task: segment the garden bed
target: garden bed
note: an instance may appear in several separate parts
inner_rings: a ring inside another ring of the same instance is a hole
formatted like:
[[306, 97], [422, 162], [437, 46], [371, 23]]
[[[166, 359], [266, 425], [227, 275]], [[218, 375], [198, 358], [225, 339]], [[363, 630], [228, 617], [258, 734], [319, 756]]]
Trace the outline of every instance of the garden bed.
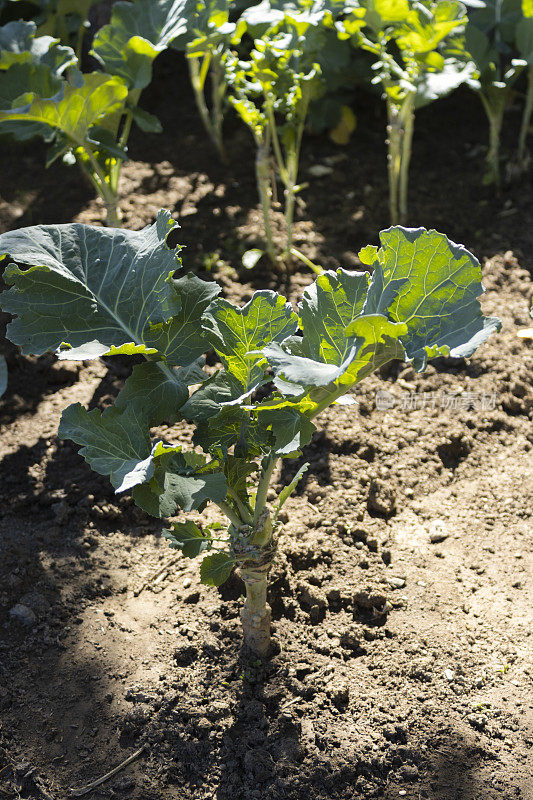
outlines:
[[[358, 406], [336, 407], [323, 414], [324, 429], [304, 451], [310, 468], [292, 499], [269, 595], [280, 652], [264, 664], [240, 651], [239, 609], [242, 586], [236, 577], [218, 591], [200, 586], [196, 566], [176, 558], [159, 535], [162, 525], [113, 495], [107, 480], [91, 473], [74, 446], [55, 437], [61, 409], [75, 400], [104, 408], [129, 374], [126, 362], [53, 364], [53, 358], [25, 359], [2, 341], [10, 372], [9, 388], [0, 408], [0, 798], [68, 797], [68, 787], [79, 787], [107, 772], [144, 744], [144, 753], [130, 766], [95, 790], [90, 797], [286, 800], [370, 797], [446, 800], [531, 798], [531, 645], [528, 597], [531, 587], [533, 361], [531, 343], [515, 334], [530, 323], [533, 194], [530, 179], [507, 186], [499, 199], [479, 182], [487, 127], [472, 95], [461, 92], [420, 114], [414, 141], [410, 223], [438, 228], [485, 260], [483, 312], [502, 317], [503, 328], [468, 361], [438, 358], [420, 378], [408, 367], [396, 364], [355, 391]], [[139, 228], [153, 220], [159, 207], [168, 207], [181, 224], [184, 266], [203, 276], [209, 269], [232, 300], [246, 301], [257, 287], [283, 288], [295, 301], [312, 277], [307, 271], [280, 275], [239, 269], [241, 253], [261, 241], [250, 137], [234, 120], [228, 123], [229, 168], [219, 165], [203, 135], [179, 57], [168, 53], [155, 65], [158, 78], [146, 93], [146, 107], [162, 119], [166, 136], [133, 138], [123, 179], [125, 227]], [[308, 181], [296, 227], [296, 246], [323, 266], [357, 268], [356, 252], [388, 224], [383, 117], [375, 101], [359, 96], [357, 132], [347, 148], [335, 148], [325, 137], [305, 139], [301, 178]], [[41, 147], [5, 148], [1, 155], [0, 230], [31, 224], [75, 221], [100, 223], [104, 212], [73, 169], [43, 170]], [[331, 174], [316, 180], [307, 170], [316, 163], [332, 166]], [[174, 440], [189, 433], [178, 425], [168, 435]], [[283, 469], [295, 473], [300, 462], [285, 462]]]

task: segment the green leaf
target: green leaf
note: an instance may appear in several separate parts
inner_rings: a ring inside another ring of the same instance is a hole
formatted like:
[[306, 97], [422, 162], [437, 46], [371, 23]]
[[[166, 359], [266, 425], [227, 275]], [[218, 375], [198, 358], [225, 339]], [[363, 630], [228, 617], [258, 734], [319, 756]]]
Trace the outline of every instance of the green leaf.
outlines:
[[378, 249], [375, 245], [368, 245], [359, 250], [358, 256], [362, 264], [370, 266], [373, 266], [375, 260], [377, 255]]
[[478, 298], [484, 291], [481, 281], [481, 270], [478, 260], [462, 246], [452, 242], [444, 235], [431, 230], [394, 227], [382, 232], [380, 236], [382, 246], [378, 254], [379, 264], [375, 266], [374, 275], [382, 270], [382, 284], [385, 292], [391, 282], [401, 279], [406, 280], [388, 307], [388, 314], [392, 321], [406, 323], [408, 333], [400, 335], [407, 354], [417, 370], [424, 370], [428, 358], [443, 355], [467, 358], [493, 332], [501, 328], [499, 319], [483, 317]]
[[90, 128], [106, 116], [122, 110], [127, 94], [127, 87], [120, 79], [100, 73], [91, 73], [85, 76], [84, 83], [80, 86], [65, 84], [60, 98], [48, 98], [35, 97], [28, 106], [8, 111], [0, 111], [0, 123], [10, 122], [13, 134], [17, 132], [16, 122], [21, 128], [24, 136], [24, 126], [29, 123], [44, 125], [67, 136], [75, 145], [80, 146], [86, 141]]
[[282, 489], [278, 497], [278, 501], [274, 517], [274, 525], [275, 523], [279, 512], [284, 504], [294, 491], [297, 485], [309, 467], [309, 463], [305, 462], [300, 468], [290, 483]]
[[49, 140], [55, 133], [54, 129], [44, 122], [26, 121], [23, 126], [19, 119], [11, 119], [9, 113], [12, 109], [23, 110], [29, 108], [35, 95], [46, 98], [60, 97], [64, 87], [64, 81], [60, 78], [54, 76], [47, 66], [28, 63], [15, 64], [5, 71], [0, 71], [0, 110], [6, 113], [0, 124], [0, 132], [16, 132], [22, 127], [22, 133], [19, 139], [25, 135], [28, 127], [32, 127], [38, 133], [42, 130], [42, 137]]
[[170, 544], [171, 548], [181, 550], [184, 556], [188, 558], [194, 558], [198, 556], [206, 550], [210, 549], [212, 545], [210, 528], [206, 527], [203, 532], [194, 522], [189, 520], [185, 522], [177, 522], [173, 524], [170, 530], [163, 530], [163, 536]]
[[235, 562], [234, 558], [225, 553], [217, 552], [204, 557], [201, 563], [200, 570], [200, 574], [201, 582], [207, 586], [217, 587], [223, 584], [229, 577], [233, 569]]
[[348, 347], [341, 364], [329, 363], [320, 360], [301, 356], [291, 350], [291, 342], [285, 343], [284, 347], [275, 344], [263, 350], [274, 370], [282, 379], [297, 384], [303, 388], [315, 386], [320, 387], [335, 385], [348, 387], [361, 380], [380, 366], [392, 359], [404, 357], [404, 351], [399, 338], [406, 330], [406, 326], [392, 322], [382, 315], [365, 315], [357, 318], [345, 330], [345, 340]]
[[533, 12], [532, 15], [528, 16], [517, 25], [516, 34], [516, 45], [522, 58], [526, 60], [529, 65], [533, 65]]
[[117, 144], [115, 135], [113, 131], [100, 125], [93, 125], [90, 129], [86, 140], [92, 145], [95, 145], [96, 151], [103, 151], [108, 155], [119, 160], [124, 161], [128, 161], [128, 155], [126, 150]]
[[10, 22], [0, 28], [0, 70], [4, 70], [15, 64], [29, 64], [45, 66], [53, 76], [58, 77], [69, 67], [77, 63], [77, 58], [72, 48], [59, 44], [57, 39], [50, 36], [42, 36], [35, 38], [36, 27], [35, 23], [20, 20]]
[[161, 123], [158, 118], [143, 109], [142, 109], [135, 105], [133, 105], [128, 108], [137, 126], [145, 133], [161, 133], [163, 130]]
[[7, 363], [4, 357], [0, 355], [0, 397], [4, 394], [7, 388], [8, 382], [8, 372]]
[[305, 290], [299, 309], [304, 336], [303, 347], [303, 354], [318, 361], [339, 366], [344, 362], [353, 345], [345, 336], [345, 329], [362, 311], [367, 293], [369, 282], [369, 273], [353, 272], [340, 269], [335, 272], [326, 272], [317, 278], [315, 282]]
[[144, 414], [150, 426], [160, 425], [163, 421], [175, 422], [178, 416], [179, 409], [188, 398], [188, 391], [186, 382], [180, 380], [179, 373], [164, 367], [161, 363], [147, 362], [134, 366], [131, 376], [127, 379], [115, 402], [115, 408], [124, 411], [131, 408], [135, 408], [138, 414]]
[[258, 470], [257, 464], [244, 458], [239, 458], [232, 455], [228, 455], [224, 463], [224, 472], [228, 486], [244, 503], [248, 503], [248, 478]]
[[381, 17], [385, 23], [396, 22], [403, 22], [409, 14], [410, 9], [408, 0], [374, 0], [373, 5], [376, 11]]
[[218, 415], [210, 417], [206, 422], [198, 422], [193, 441], [206, 452], [225, 459], [229, 450], [233, 445], [235, 455], [241, 457], [253, 457], [268, 452], [270, 438], [267, 430], [258, 420], [251, 417], [248, 411], [237, 405], [223, 406]]
[[111, 22], [100, 30], [95, 37], [91, 53], [98, 59], [108, 73], [122, 77], [131, 89], [143, 89], [150, 83], [152, 74], [152, 63], [158, 54], [167, 48], [171, 41], [186, 31], [187, 23], [185, 8], [189, 4], [188, 0], [137, 0], [133, 3], [125, 2], [116, 2], [113, 6]]
[[290, 305], [283, 297], [270, 290], [262, 290], [255, 293], [250, 301], [241, 309], [222, 299], [215, 300], [204, 314], [203, 323], [207, 338], [222, 360], [228, 372], [240, 382], [244, 394], [263, 379], [264, 373], [262, 366], [264, 359], [258, 351], [268, 343], [281, 341], [297, 329], [297, 318]]
[[7, 253], [12, 260], [29, 268], [23, 270], [11, 262], [5, 269], [4, 280], [14, 287], [2, 295], [2, 308], [18, 317], [8, 325], [8, 334], [11, 340], [22, 347], [24, 353], [40, 354], [57, 348], [65, 342], [76, 350], [62, 353], [62, 357], [93, 358], [108, 352], [113, 345], [117, 354], [127, 344], [126, 352], [151, 352], [145, 343], [151, 325], [166, 321], [180, 309], [178, 299], [169, 279], [181, 263], [175, 251], [166, 246], [166, 236], [175, 225], [168, 212], [160, 211], [156, 223], [138, 232], [78, 224], [32, 227], [5, 233], [0, 236], [0, 256]]
[[70, 406], [63, 412], [59, 428], [59, 437], [63, 439], [71, 439], [81, 446], [80, 453], [95, 472], [109, 477], [114, 488], [123, 486], [126, 476], [150, 455], [150, 441], [148, 428], [143, 419], [138, 417], [135, 409], [123, 411], [113, 407], [107, 409], [102, 413], [97, 409], [88, 412], [81, 404], [77, 403]]
[[272, 431], [274, 442], [272, 449], [273, 454], [282, 457], [297, 455], [301, 448], [310, 442], [316, 427], [308, 418], [297, 409], [288, 407], [261, 411], [258, 406], [260, 423]]
[[182, 406], [181, 413], [185, 419], [198, 423], [206, 420], [220, 412], [223, 404], [235, 401], [242, 395], [242, 387], [238, 380], [222, 370], [206, 380], [201, 387], [191, 394], [190, 399]]
[[133, 496], [136, 503], [153, 516], [160, 517], [172, 516], [178, 508], [186, 512], [193, 510], [203, 510], [208, 501], [219, 502], [225, 499], [227, 492], [227, 485], [223, 473], [218, 471], [207, 471], [210, 467], [204, 456], [189, 452], [178, 452], [179, 448], [160, 444], [155, 445], [150, 456], [151, 467], [145, 466], [147, 482], [134, 487]]
[[146, 335], [146, 343], [165, 355], [166, 362], [173, 365], [186, 365], [197, 359], [209, 348], [209, 344], [200, 324], [203, 314], [213, 300], [221, 292], [218, 283], [204, 281], [189, 273], [172, 282], [180, 310], [170, 321], [151, 326], [150, 331]]

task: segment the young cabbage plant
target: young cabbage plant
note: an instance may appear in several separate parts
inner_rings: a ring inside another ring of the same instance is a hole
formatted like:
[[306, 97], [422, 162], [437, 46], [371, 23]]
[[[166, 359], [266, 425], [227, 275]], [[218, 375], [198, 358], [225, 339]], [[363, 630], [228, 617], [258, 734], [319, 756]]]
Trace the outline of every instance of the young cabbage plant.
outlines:
[[[273, 239], [271, 216], [273, 200], [277, 193], [272, 168], [273, 159], [284, 190], [285, 244], [280, 258], [286, 263], [292, 255], [295, 199], [300, 187], [297, 182], [302, 138], [310, 102], [320, 91], [320, 67], [315, 58], [315, 49], [310, 47], [312, 26], [321, 25], [321, 17], [307, 15], [299, 12], [289, 13], [277, 12], [273, 17], [273, 22], [254, 42], [254, 46], [247, 60], [241, 60], [234, 51], [226, 52], [224, 59], [226, 78], [229, 88], [229, 101], [243, 121], [251, 130], [256, 146], [256, 176], [264, 223], [266, 252], [273, 265], [280, 261]], [[253, 267], [262, 254], [261, 250], [251, 250], [244, 255], [243, 262], [246, 267]], [[241, 21], [250, 27], [253, 12], [258, 13], [258, 6], [242, 16]]]
[[[79, 402], [64, 410], [58, 434], [81, 445], [80, 453], [95, 472], [108, 476], [117, 493], [132, 492], [134, 501], [149, 514], [172, 520], [165, 537], [188, 558], [202, 556], [199, 575], [206, 586], [221, 586], [236, 566], [246, 586], [246, 600], [241, 613], [245, 643], [261, 656], [268, 654], [270, 639], [270, 611], [267, 601], [267, 580], [278, 542], [279, 512], [308, 466], [304, 464], [270, 504], [274, 473], [281, 459], [297, 459], [313, 434], [320, 412], [337, 402], [346, 402], [346, 392], [391, 359], [404, 359], [423, 372], [429, 358], [438, 356], [467, 357], [501, 325], [497, 319], [483, 317], [477, 297], [482, 293], [480, 264], [468, 251], [434, 230], [391, 228], [380, 233], [381, 247], [367, 246], [358, 255], [373, 273], [342, 270], [324, 272], [303, 294], [297, 313], [281, 295], [269, 290], [257, 291], [243, 307], [219, 297], [220, 287], [189, 273], [176, 277], [181, 267], [175, 225], [168, 212], [161, 211], [155, 224], [139, 232], [74, 224], [20, 229], [0, 235], [0, 253], [8, 257], [3, 278], [11, 288], [0, 296], [3, 310], [14, 315], [6, 335], [26, 353], [56, 352], [59, 358], [84, 360], [117, 354], [142, 355], [111, 408], [87, 411]], [[152, 438], [152, 428], [184, 419], [195, 429], [190, 447]], [[218, 508], [226, 524], [210, 524], [185, 515], [203, 511], [209, 503]], [[209, 375], [202, 367], [204, 352], [215, 351], [220, 367]]]
[[50, 144], [45, 165], [49, 166], [60, 156], [69, 163], [77, 162], [106, 205], [108, 224], [118, 224], [116, 213], [116, 197], [109, 179], [110, 168], [115, 161], [126, 157], [120, 145], [115, 142], [114, 130], [124, 108], [128, 91], [126, 86], [120, 78], [97, 72], [83, 75], [77, 69], [77, 60], [73, 50], [69, 47], [59, 45], [57, 40], [49, 36], [35, 37], [35, 23], [16, 20], [0, 28], [0, 134], [9, 134], [19, 141], [24, 141], [38, 135]]
[[111, 22], [98, 32], [91, 52], [107, 72], [83, 74], [76, 68], [77, 60], [73, 51], [47, 36], [35, 38], [35, 24], [30, 22], [12, 22], [0, 29], [0, 133], [10, 133], [19, 141], [38, 135], [50, 143], [46, 166], [61, 157], [68, 163], [77, 163], [104, 203], [108, 225], [120, 226], [119, 185], [121, 168], [127, 157], [127, 144], [133, 120], [144, 132], [161, 132], [161, 125], [155, 117], [138, 107], [141, 91], [151, 82], [153, 61], [183, 29], [182, 0], [160, 0], [156, 5], [149, 0], [114, 3]]
[[416, 110], [448, 94], [469, 78], [472, 68], [466, 61], [461, 35], [466, 21], [466, 12], [462, 3], [451, 0], [440, 2], [433, 0], [363, 0], [338, 26], [339, 36], [343, 38], [350, 37], [357, 46], [370, 53], [376, 59], [372, 68], [375, 74], [372, 82], [381, 86], [387, 109], [388, 124], [387, 129], [390, 217], [393, 224], [406, 221], [408, 213], [408, 179]]
[[[238, 44], [243, 28], [230, 20], [230, 4], [225, 0], [208, 0], [204, 2], [189, 0], [184, 7], [187, 31], [173, 41], [172, 48], [185, 51], [191, 82], [197, 107], [204, 127], [221, 160], [226, 164], [227, 160], [223, 139], [223, 124], [225, 112], [227, 88], [223, 63], [225, 53], [234, 45]], [[208, 83], [210, 83], [210, 106], [206, 99]]]
[[114, 204], [107, 224], [120, 225], [120, 216], [118, 208], [120, 171], [127, 154], [127, 144], [133, 120], [143, 132], [160, 133], [162, 129], [159, 119], [138, 107], [141, 91], [151, 83], [153, 62], [158, 55], [169, 47], [170, 43], [185, 30], [183, 8], [187, 0], [134, 0], [134, 2], [114, 2], [110, 23], [102, 28], [95, 37], [91, 53], [99, 62], [106, 72], [121, 79], [126, 85], [128, 90], [123, 109], [109, 124], [117, 149], [114, 157], [106, 161], [106, 182]]
[[[469, 83], [478, 94], [489, 122], [489, 145], [487, 153], [487, 170], [484, 180], [485, 184], [493, 184], [499, 189], [501, 183], [500, 160], [500, 141], [505, 111], [510, 103], [516, 81], [527, 65], [527, 55], [533, 55], [533, 49], [528, 42], [529, 23], [522, 13], [520, 0], [486, 0], [482, 7], [473, 7], [469, 11], [466, 33], [466, 47], [475, 67], [475, 71]], [[528, 97], [519, 145], [525, 151], [525, 143], [531, 112], [528, 108], [533, 102], [533, 97]], [[524, 49], [524, 57], [517, 58], [519, 40]]]

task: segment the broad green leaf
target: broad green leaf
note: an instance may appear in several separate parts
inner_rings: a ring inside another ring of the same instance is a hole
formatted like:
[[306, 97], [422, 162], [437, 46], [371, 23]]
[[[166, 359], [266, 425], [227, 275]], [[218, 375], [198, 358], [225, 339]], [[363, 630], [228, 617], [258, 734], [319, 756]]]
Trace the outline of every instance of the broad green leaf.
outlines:
[[140, 108], [136, 105], [132, 105], [129, 109], [137, 126], [145, 133], [161, 133], [163, 130], [161, 123], [158, 118], [143, 109]]
[[68, 67], [77, 63], [77, 58], [71, 47], [60, 45], [58, 40], [50, 36], [42, 36], [35, 38], [36, 27], [35, 23], [17, 20], [0, 27], [0, 70], [4, 70], [15, 64], [31, 63], [35, 66], [41, 65], [47, 68], [52, 75], [57, 77], [63, 73]]
[[15, 64], [5, 71], [0, 71], [0, 111], [4, 111], [5, 115], [0, 123], [0, 132], [13, 132], [22, 127], [22, 136], [30, 126], [39, 133], [43, 129], [42, 138], [49, 138], [55, 134], [55, 129], [42, 122], [28, 121], [22, 126], [20, 120], [11, 118], [10, 113], [13, 108], [17, 110], [29, 108], [35, 95], [46, 98], [60, 97], [64, 86], [64, 81], [52, 74], [47, 66], [28, 63]]
[[171, 548], [181, 550], [184, 556], [188, 558], [194, 558], [198, 556], [206, 550], [210, 549], [212, 545], [210, 529], [206, 527], [203, 532], [191, 519], [184, 522], [175, 522], [170, 529], [163, 530], [163, 536], [169, 543]]
[[146, 343], [165, 355], [167, 363], [173, 365], [186, 365], [194, 361], [210, 347], [200, 323], [203, 314], [213, 300], [220, 292], [220, 287], [217, 283], [204, 281], [196, 277], [192, 273], [188, 274], [172, 282], [181, 310], [169, 321], [152, 326], [146, 337]]
[[382, 247], [378, 253], [379, 265], [375, 266], [374, 275], [380, 269], [383, 274], [382, 283], [384, 292], [392, 281], [406, 279], [389, 306], [388, 315], [392, 320], [406, 324], [408, 332], [400, 337], [408, 357], [413, 360], [416, 369], [423, 370], [428, 358], [443, 355], [455, 357], [468, 357], [494, 331], [502, 327], [498, 319], [483, 317], [478, 298], [484, 291], [481, 281], [481, 270], [478, 260], [463, 247], [452, 242], [444, 235], [431, 230], [394, 227], [380, 233]]
[[303, 354], [318, 361], [339, 366], [344, 362], [353, 345], [346, 337], [344, 332], [346, 328], [362, 311], [369, 284], [369, 273], [353, 272], [340, 269], [335, 272], [326, 272], [317, 278], [315, 282], [305, 290], [299, 309], [304, 338], [303, 345]]
[[373, 245], [368, 245], [359, 250], [358, 256], [362, 264], [369, 266], [372, 266], [377, 256], [378, 248]]
[[226, 498], [227, 486], [223, 473], [219, 471], [209, 471], [209, 465], [204, 456], [190, 452], [179, 452], [177, 448], [160, 443], [153, 448], [151, 455], [151, 469], [146, 471], [147, 482], [136, 486], [133, 491], [134, 500], [142, 508], [152, 515], [158, 517], [172, 516], [179, 507], [182, 511], [203, 510], [208, 501], [220, 502]]
[[204, 422], [198, 422], [193, 441], [206, 452], [225, 459], [230, 448], [234, 445], [234, 454], [239, 457], [255, 457], [267, 452], [269, 448], [269, 434], [266, 428], [245, 409], [237, 405], [224, 406], [216, 416], [212, 416]]
[[158, 54], [167, 48], [171, 41], [187, 29], [186, 7], [191, 4], [186, 0], [135, 0], [135, 2], [116, 2], [113, 6], [111, 23], [100, 29], [94, 40], [92, 52], [110, 74], [117, 75], [124, 79], [131, 89], [143, 89], [151, 82], [152, 63]]
[[160, 424], [164, 421], [174, 422], [178, 416], [179, 409], [188, 398], [188, 391], [186, 382], [181, 381], [178, 373], [165, 367], [160, 363], [147, 362], [134, 366], [131, 376], [127, 379], [115, 402], [115, 408], [126, 410], [133, 408], [138, 409], [138, 413], [146, 417], [150, 426], [155, 426]]
[[278, 409], [264, 410], [259, 413], [259, 419], [262, 425], [271, 430], [274, 438], [272, 452], [276, 455], [281, 457], [292, 456], [298, 453], [302, 447], [309, 443], [316, 428], [314, 424], [303, 414], [298, 409], [286, 407]]
[[244, 306], [240, 308], [222, 299], [216, 299], [204, 314], [203, 323], [207, 338], [222, 360], [228, 372], [240, 382], [244, 395], [262, 379], [264, 374], [262, 366], [264, 359], [258, 351], [269, 343], [281, 341], [297, 330], [297, 317], [290, 305], [283, 297], [270, 290], [262, 290], [255, 293], [251, 300]]
[[181, 409], [181, 413], [185, 419], [198, 423], [206, 420], [219, 413], [223, 404], [237, 400], [242, 394], [242, 386], [236, 378], [224, 371], [220, 371], [204, 382], [202, 386], [193, 393]]
[[232, 455], [228, 455], [224, 464], [224, 472], [228, 486], [244, 503], [248, 503], [248, 478], [258, 470], [258, 465], [252, 461], [250, 461], [245, 458], [239, 458]]
[[8, 111], [0, 111], [0, 123], [9, 122], [13, 128], [15, 123], [22, 125], [33, 123], [44, 124], [68, 137], [75, 145], [82, 146], [88, 135], [89, 129], [107, 115], [112, 114], [121, 110], [127, 95], [127, 86], [118, 78], [95, 72], [86, 75], [83, 85], [79, 86], [65, 84], [60, 99], [35, 97], [28, 106]]
[[0, 355], [0, 397], [4, 394], [7, 388], [8, 382], [8, 372], [7, 363], [4, 357]]
[[201, 582], [206, 586], [217, 587], [223, 584], [229, 577], [235, 564], [235, 559], [225, 553], [219, 552], [205, 556], [201, 562], [200, 571]]
[[407, 330], [405, 326], [390, 321], [384, 315], [361, 315], [346, 327], [344, 337], [347, 344], [342, 363], [338, 364], [302, 356], [291, 351], [290, 346], [273, 344], [263, 351], [276, 373], [285, 380], [299, 385], [303, 388], [312, 386], [323, 387], [332, 384], [348, 387], [361, 380], [380, 366], [392, 359], [404, 358], [404, 351], [399, 338]]
[[10, 262], [4, 272], [4, 280], [14, 287], [2, 295], [2, 309], [18, 316], [8, 327], [8, 336], [27, 353], [41, 354], [59, 347], [65, 342], [76, 350], [69, 355], [79, 359], [95, 357], [116, 348], [115, 352], [125, 345], [131, 345], [128, 352], [147, 352], [146, 339], [151, 325], [166, 321], [179, 310], [179, 303], [169, 278], [181, 264], [176, 251], [167, 247], [166, 236], [175, 225], [168, 212], [160, 211], [156, 223], [139, 232], [77, 224], [24, 228], [0, 235], [0, 256], [9, 254], [10, 260], [29, 268], [22, 269]]
[[300, 468], [290, 483], [282, 489], [278, 497], [278, 503], [275, 511], [274, 522], [275, 523], [280, 510], [287, 500], [295, 490], [297, 485], [309, 467], [309, 463], [305, 462]]
[[116, 488], [122, 485], [126, 476], [134, 470], [139, 463], [144, 461], [150, 453], [150, 445], [149, 432], [145, 420], [138, 416], [135, 409], [123, 411], [115, 407], [108, 408], [102, 413], [97, 409], [87, 411], [81, 404], [77, 403], [70, 406], [63, 412], [59, 428], [59, 438], [71, 439], [81, 446], [80, 453], [94, 471], [110, 477], [112, 485]]

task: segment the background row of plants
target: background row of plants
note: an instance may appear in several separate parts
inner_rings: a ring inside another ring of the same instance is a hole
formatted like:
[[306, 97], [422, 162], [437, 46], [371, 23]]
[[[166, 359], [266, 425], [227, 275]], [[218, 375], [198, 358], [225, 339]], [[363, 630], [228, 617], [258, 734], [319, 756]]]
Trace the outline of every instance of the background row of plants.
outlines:
[[[293, 222], [297, 194], [302, 188], [298, 179], [301, 142], [306, 130], [327, 131], [339, 146], [348, 141], [357, 124], [350, 106], [355, 92], [371, 90], [386, 103], [390, 214], [392, 223], [408, 221], [408, 178], [416, 111], [465, 84], [477, 93], [489, 119], [486, 183], [500, 184], [500, 136], [506, 109], [517, 96], [524, 104], [516, 150], [507, 169], [522, 171], [528, 167], [527, 136], [533, 109], [533, 0], [359, 0], [264, 0], [258, 4], [240, 0], [137, 0], [113, 3], [110, 22], [94, 32], [89, 22], [93, 0], [2, 0], [0, 4], [0, 133], [23, 141], [39, 136], [48, 143], [46, 166], [59, 159], [78, 166], [106, 205], [108, 226], [120, 226], [119, 185], [121, 166], [128, 157], [128, 140], [133, 123], [149, 134], [163, 131], [161, 123], [140, 106], [142, 91], [151, 83], [153, 61], [169, 47], [185, 53], [198, 110], [218, 156], [227, 163], [223, 126], [225, 115], [232, 109], [251, 132], [256, 148], [255, 170], [264, 223], [265, 251], [273, 264], [300, 255], [293, 246]], [[286, 240], [281, 252], [275, 247], [271, 224], [272, 201], [283, 195]], [[245, 266], [252, 267], [264, 252], [257, 249], [244, 254]]]

